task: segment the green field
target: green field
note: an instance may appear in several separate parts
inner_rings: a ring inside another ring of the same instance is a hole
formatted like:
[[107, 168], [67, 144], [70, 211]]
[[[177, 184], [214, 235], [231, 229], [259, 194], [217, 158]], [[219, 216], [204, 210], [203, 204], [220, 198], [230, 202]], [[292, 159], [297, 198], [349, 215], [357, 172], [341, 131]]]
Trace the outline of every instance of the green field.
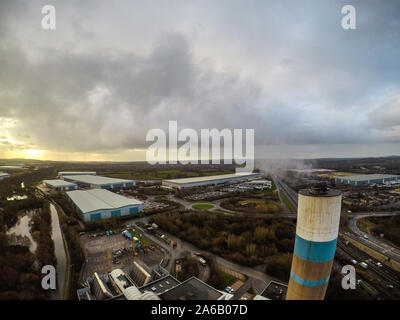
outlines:
[[192, 205], [193, 210], [194, 209], [201, 210], [207, 210], [213, 208], [214, 206], [210, 204], [196, 204]]
[[236, 280], [236, 279], [233, 275], [225, 273], [223, 273], [222, 277], [221, 286], [220, 290], [222, 290], [228, 286], [229, 286], [235, 282]]
[[283, 201], [286, 205], [291, 213], [296, 213], [296, 210], [295, 209], [289, 201], [284, 193], [285, 192], [280, 192], [281, 198], [282, 196]]
[[243, 200], [238, 202], [238, 204], [242, 207], [250, 207], [255, 210], [258, 211], [276, 212], [280, 212], [281, 210], [280, 206], [277, 204], [273, 202], [267, 202], [261, 199], [246, 199], [248, 200]]
[[138, 238], [140, 242], [144, 245], [150, 245], [151, 243], [148, 239], [142, 236], [142, 238], [137, 232], [132, 229], [128, 229], [127, 231], [131, 233], [134, 237]]

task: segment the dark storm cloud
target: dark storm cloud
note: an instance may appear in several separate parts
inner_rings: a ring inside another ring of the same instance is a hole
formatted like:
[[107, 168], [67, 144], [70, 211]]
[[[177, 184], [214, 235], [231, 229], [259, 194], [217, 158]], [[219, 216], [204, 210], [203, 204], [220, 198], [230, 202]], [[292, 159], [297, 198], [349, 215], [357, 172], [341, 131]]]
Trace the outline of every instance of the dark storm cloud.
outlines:
[[70, 2], [53, 1], [57, 11], [57, 31], [45, 31], [40, 28], [40, 11], [43, 1], [3, 1], [0, 5], [0, 117], [16, 119], [18, 124], [7, 130], [15, 137], [22, 132], [29, 135], [20, 139], [44, 149], [66, 151], [98, 151], [114, 149], [144, 148], [146, 131], [156, 127], [166, 128], [169, 120], [178, 120], [179, 127], [204, 128], [255, 128], [257, 144], [302, 144], [400, 142], [399, 100], [400, 2], [356, 1], [358, 30], [343, 30], [340, 25], [342, 1], [323, 3], [316, 1], [254, 1], [238, 2], [226, 1], [158, 2], [122, 1], [113, 7], [108, 1]]

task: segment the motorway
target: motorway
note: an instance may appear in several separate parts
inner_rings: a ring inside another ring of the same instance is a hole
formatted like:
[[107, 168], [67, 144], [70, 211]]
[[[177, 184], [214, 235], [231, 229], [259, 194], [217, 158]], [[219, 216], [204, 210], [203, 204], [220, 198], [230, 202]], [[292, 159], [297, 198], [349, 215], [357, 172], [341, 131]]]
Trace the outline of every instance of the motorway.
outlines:
[[[362, 218], [373, 217], [378, 217], [391, 216], [395, 215], [400, 214], [399, 210], [395, 212], [387, 211], [380, 212], [361, 212], [351, 213], [351, 217], [352, 217], [349, 221], [349, 227], [356, 236], [346, 233], [348, 235], [359, 242], [364, 244], [373, 249], [384, 254], [392, 259], [400, 262], [400, 250], [391, 246], [377, 238], [372, 235], [362, 232], [357, 226], [357, 221]], [[272, 178], [273, 178], [276, 186], [284, 192], [288, 199], [297, 211], [297, 193], [286, 184], [280, 180], [275, 174]], [[368, 236], [368, 240], [364, 238], [365, 235]]]
[[[357, 241], [397, 261], [400, 261], [400, 250], [391, 246], [372, 235], [364, 233], [358, 227], [356, 222], [360, 219], [370, 217], [380, 217], [398, 215], [400, 212], [381, 211], [383, 212], [363, 212], [351, 213], [351, 218], [349, 221], [349, 227], [354, 234], [347, 232], [343, 232], [348, 236]], [[397, 290], [400, 288], [400, 282], [399, 273], [390, 268], [385, 265], [381, 267], [377, 267], [377, 261], [367, 254], [352, 245], [345, 246], [340, 242], [338, 243], [339, 250], [344, 251], [359, 262], [364, 261], [368, 261], [370, 266], [368, 272], [378, 280], [383, 286], [380, 291], [383, 291], [387, 297], [393, 298], [393, 295], [387, 289], [390, 284], [395, 285]], [[277, 176], [272, 176], [276, 186], [283, 191], [290, 202], [297, 211], [297, 193], [286, 184], [280, 180]]]
[[[357, 242], [358, 241], [377, 251], [382, 253], [388, 257], [396, 261], [400, 261], [400, 249], [391, 246], [383, 241], [372, 235], [364, 232], [359, 229], [357, 225], [358, 220], [364, 218], [371, 217], [375, 217], [380, 216], [378, 217], [398, 215], [400, 212], [391, 212], [387, 213], [383, 212], [381, 213], [377, 213], [363, 214], [353, 217], [349, 221], [349, 227], [354, 234], [358, 236]], [[354, 239], [356, 238], [350, 235], [345, 233]], [[368, 236], [368, 239], [364, 238]]]

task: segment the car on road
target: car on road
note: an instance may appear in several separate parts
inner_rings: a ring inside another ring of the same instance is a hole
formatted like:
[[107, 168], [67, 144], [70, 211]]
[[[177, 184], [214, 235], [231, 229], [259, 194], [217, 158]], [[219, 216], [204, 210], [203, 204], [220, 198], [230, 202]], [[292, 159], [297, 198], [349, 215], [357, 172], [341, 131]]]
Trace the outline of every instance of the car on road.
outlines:
[[376, 265], [381, 268], [382, 267], [383, 267], [382, 263], [381, 262], [377, 262]]
[[388, 283], [387, 288], [392, 289], [394, 289], [394, 286], [390, 284], [389, 285]]
[[232, 287], [229, 286], [225, 288], [224, 291], [231, 294], [235, 291], [234, 290]]
[[364, 262], [360, 262], [359, 264], [362, 268], [367, 269], [368, 268], [368, 264]]
[[363, 236], [364, 239], [369, 239], [369, 238], [365, 233]]
[[206, 266], [206, 262], [205, 259], [204, 259], [201, 257], [199, 257], [199, 263], [200, 261], [201, 265]]
[[351, 259], [353, 260], [350, 260], [352, 264], [356, 265], [358, 263], [355, 259]]

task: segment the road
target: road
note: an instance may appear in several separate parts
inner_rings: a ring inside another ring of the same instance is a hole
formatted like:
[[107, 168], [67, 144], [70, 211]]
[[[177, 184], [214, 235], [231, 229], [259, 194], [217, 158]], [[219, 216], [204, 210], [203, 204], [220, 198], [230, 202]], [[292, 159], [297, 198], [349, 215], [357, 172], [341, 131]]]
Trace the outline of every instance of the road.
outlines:
[[290, 203], [297, 212], [298, 200], [298, 195], [296, 191], [295, 191], [286, 184], [281, 180], [280, 180], [278, 176], [274, 175], [271, 175], [272, 178], [275, 184], [276, 188], [284, 193]]
[[[363, 218], [372, 217], [376, 217], [391, 216], [400, 214], [400, 212], [390, 212], [388, 213], [375, 213], [363, 214], [352, 217], [349, 221], [349, 227], [351, 230], [357, 237], [357, 239], [353, 237], [352, 238], [385, 255], [390, 258], [400, 262], [400, 250], [388, 244], [374, 236], [366, 233], [360, 230], [357, 225], [358, 220]], [[368, 239], [364, 238], [368, 236]]]
[[[215, 258], [215, 261], [219, 264], [227, 268], [232, 270], [246, 275], [250, 278], [252, 278], [258, 282], [255, 286], [255, 288], [263, 288], [272, 280], [278, 280], [269, 276], [263, 272], [256, 270], [252, 268], [240, 265], [225, 259], [221, 257], [202, 250], [198, 248], [192, 244], [165, 232], [164, 233], [166, 237], [177, 243], [177, 247], [174, 249], [156, 237], [149, 233], [143, 229], [137, 227], [137, 229], [141, 230], [147, 237], [169, 252], [170, 255], [170, 259], [166, 269], [170, 270], [172, 266], [174, 260], [180, 258], [184, 251], [195, 252], [202, 254], [206, 254], [210, 255]], [[133, 219], [126, 222], [129, 223], [135, 223], [139, 221], [146, 223], [148, 223], [148, 217], [140, 217], [142, 218]]]
[[[400, 212], [383, 211], [381, 212], [361, 212], [351, 213], [351, 217], [352, 217], [349, 221], [349, 227], [354, 234], [349, 233], [342, 230], [341, 231], [350, 237], [358, 242], [363, 244], [376, 251], [382, 253], [388, 257], [397, 261], [400, 261], [400, 250], [391, 246], [377, 238], [372, 235], [364, 233], [358, 227], [356, 222], [360, 219], [370, 217], [379, 217], [390, 216], [400, 214]], [[296, 192], [283, 182], [277, 176], [273, 175], [272, 177], [274, 181], [277, 188], [283, 191], [290, 202], [294, 207], [297, 211], [298, 201], [297, 202], [298, 196]], [[356, 250], [353, 248], [351, 248], [351, 252], [357, 254]], [[386, 270], [382, 271], [390, 272]], [[366, 235], [368, 239], [365, 238]]]

